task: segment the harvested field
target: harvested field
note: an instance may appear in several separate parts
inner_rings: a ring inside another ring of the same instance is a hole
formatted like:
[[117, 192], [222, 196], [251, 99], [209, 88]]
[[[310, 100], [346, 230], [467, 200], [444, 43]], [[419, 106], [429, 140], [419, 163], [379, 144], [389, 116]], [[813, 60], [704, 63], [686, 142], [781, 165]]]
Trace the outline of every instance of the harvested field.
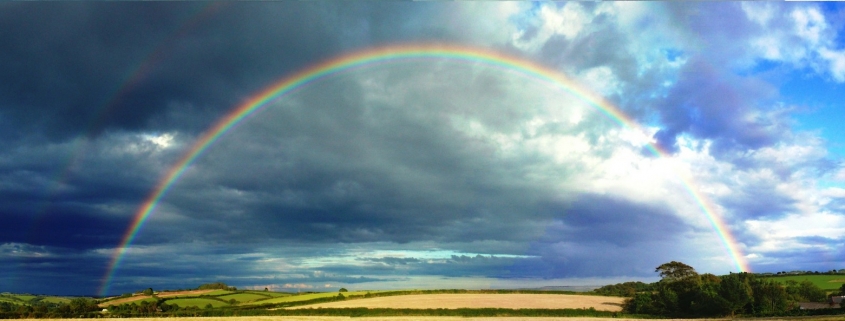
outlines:
[[[428, 317], [424, 316], [394, 317], [354, 317], [298, 316], [259, 316], [257, 317], [186, 317], [178, 318], [179, 321], [413, 321], [417, 320], [426, 321], [650, 321], [716, 321], [738, 321], [742, 320], [755, 321], [842, 321], [842, 316], [795, 317], [773, 318], [733, 319], [728, 318], [716, 319], [661, 319], [657, 320], [647, 319], [605, 318], [575, 317]], [[99, 321], [160, 321], [162, 318], [98, 318]], [[79, 321], [79, 319], [52, 319], [52, 321]]]
[[547, 294], [423, 294], [419, 295], [411, 295], [391, 296], [349, 300], [292, 307], [288, 309], [317, 308], [344, 308], [363, 307], [367, 308], [424, 309], [433, 309], [442, 308], [446, 309], [469, 308], [496, 308], [515, 309], [524, 308], [537, 309], [594, 308], [601, 311], [620, 311], [624, 298], [616, 297], [581, 295]]
[[[591, 318], [573, 317], [575, 318], [557, 317], [412, 317], [340, 317], [310, 316], [262, 316], [260, 317], [190, 317], [178, 318], [179, 321], [220, 321], [225, 319], [225, 321], [354, 321], [414, 321], [418, 320], [425, 321], [648, 321], [646, 319], [604, 318]], [[159, 318], [100, 318], [99, 321], [157, 321], [162, 320]], [[692, 319], [661, 319], [658, 321], [689, 321]], [[700, 321], [719, 320], [726, 321], [731, 319], [695, 319], [695, 321]], [[54, 319], [51, 321], [77, 321], [80, 319]], [[763, 318], [755, 321], [765, 321]], [[802, 321], [806, 321], [811, 319], [802, 319]]]

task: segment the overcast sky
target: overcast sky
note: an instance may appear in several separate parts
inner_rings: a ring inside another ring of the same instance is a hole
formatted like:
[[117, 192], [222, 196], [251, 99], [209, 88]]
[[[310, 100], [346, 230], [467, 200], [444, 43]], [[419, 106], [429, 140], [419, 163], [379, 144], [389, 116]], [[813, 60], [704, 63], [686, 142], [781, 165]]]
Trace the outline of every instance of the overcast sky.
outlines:
[[[119, 294], [147, 288], [178, 289], [219, 281], [242, 288], [309, 290], [416, 288], [503, 288], [605, 284], [631, 280], [655, 280], [654, 267], [674, 259], [713, 274], [737, 272], [737, 262], [696, 199], [700, 195], [724, 224], [741, 259], [755, 272], [845, 269], [845, 104], [845, 6], [834, 3], [718, 2], [424, 2], [311, 1], [305, 2], [17, 2], [0, 5], [0, 291], [58, 294]], [[609, 101], [640, 126], [623, 126], [574, 94], [536, 78], [484, 64], [433, 57], [366, 66], [333, 75], [273, 101], [212, 144], [169, 189], [129, 247], [110, 284], [104, 284], [109, 265], [140, 206], [171, 167], [219, 119], [272, 83], [331, 58], [370, 48], [413, 43], [444, 44], [501, 53], [554, 70]], [[648, 143], [661, 147], [667, 155], [645, 153]]]

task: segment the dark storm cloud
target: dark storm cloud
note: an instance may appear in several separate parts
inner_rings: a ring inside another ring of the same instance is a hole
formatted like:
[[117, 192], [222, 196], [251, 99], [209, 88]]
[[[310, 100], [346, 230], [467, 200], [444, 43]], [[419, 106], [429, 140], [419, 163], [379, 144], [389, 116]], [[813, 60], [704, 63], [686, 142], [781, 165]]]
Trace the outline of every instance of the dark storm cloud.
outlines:
[[[671, 209], [648, 204], [644, 204], [618, 197], [589, 194], [579, 196], [570, 206], [550, 207], [549, 211], [554, 211], [562, 224], [553, 226], [545, 235], [552, 241], [571, 241], [604, 242], [620, 246], [629, 246], [647, 241], [652, 241], [656, 240], [667, 241], [688, 230], [689, 226], [672, 213]], [[663, 232], [659, 234], [651, 233], [652, 229]], [[637, 225], [643, 228], [630, 228]]]
[[769, 180], [740, 182], [732, 185], [730, 194], [720, 198], [720, 203], [727, 208], [729, 212], [735, 215], [733, 219], [739, 221], [751, 219], [752, 220], [767, 219], [772, 220], [781, 218], [788, 214], [798, 212], [799, 199], [796, 199], [797, 195], [791, 195], [784, 191], [778, 190], [776, 185]]
[[[137, 209], [166, 168], [174, 162], [181, 146], [166, 152], [155, 152], [155, 146], [134, 133], [169, 132], [187, 141], [249, 95], [281, 77], [347, 50], [369, 46], [371, 41], [396, 39], [395, 22], [428, 21], [422, 16], [399, 7], [364, 4], [274, 3], [18, 3], [5, 6], [0, 13], [0, 40], [8, 50], [0, 51], [0, 137], [0, 170], [3, 219], [8, 223], [0, 226], [0, 244], [11, 242], [79, 249], [107, 249], [118, 244]], [[197, 234], [188, 233], [171, 223], [188, 224], [186, 220], [159, 214], [166, 223], [146, 229], [135, 243], [146, 246], [176, 241], [192, 242], [206, 231], [225, 231], [226, 220], [191, 222]], [[411, 25], [402, 29], [413, 34], [430, 28], [422, 25]], [[89, 141], [75, 146], [75, 138], [88, 135]], [[217, 211], [233, 209], [222, 205]]]
[[[86, 249], [107, 247], [119, 242], [122, 233], [117, 231], [124, 229], [125, 224], [123, 219], [94, 214], [91, 207], [76, 208], [72, 206], [58, 207], [47, 207], [41, 212], [29, 211], [19, 208], [6, 208], [0, 209], [0, 214], [5, 222], [0, 229], [0, 243], [15, 242], [81, 249]], [[44, 231], [51, 231], [45, 234]]]
[[[184, 210], [180, 214], [206, 222], [220, 222], [224, 229], [187, 231], [201, 238], [211, 239], [226, 235], [237, 235], [232, 242], [252, 242], [263, 238], [307, 240], [311, 242], [358, 242], [391, 241], [402, 243], [423, 240], [454, 242], [495, 238], [526, 239], [536, 222], [516, 219], [527, 211], [534, 212], [536, 199], [551, 196], [540, 187], [518, 180], [525, 166], [543, 159], [501, 159], [495, 156], [494, 148], [453, 129], [444, 114], [451, 107], [449, 93], [441, 92], [445, 97], [424, 97], [439, 88], [405, 92], [404, 85], [413, 85], [413, 79], [396, 82], [385, 89], [399, 100], [392, 102], [381, 102], [364, 97], [363, 89], [354, 80], [341, 77], [300, 92], [270, 108], [215, 143], [195, 165], [203, 170], [195, 176], [185, 175], [164, 201]], [[519, 127], [492, 117], [482, 121], [495, 123], [504, 128]], [[495, 105], [481, 105], [487, 108], [499, 108]], [[472, 90], [474, 85], [460, 85]]]
[[65, 295], [95, 294], [99, 279], [102, 275], [107, 262], [105, 257], [88, 251], [84, 251], [62, 247], [39, 246], [17, 243], [0, 243], [0, 284], [4, 285], [4, 291], [17, 291], [36, 294]]
[[[250, 93], [258, 90], [276, 78], [335, 55], [344, 48], [341, 44], [342, 31], [353, 31], [360, 28], [342, 26], [353, 21], [354, 15], [365, 13], [351, 3], [346, 10], [318, 3], [21, 3], [9, 6], [1, 13], [0, 40], [8, 50], [0, 52], [0, 95], [4, 115], [14, 120], [19, 131], [29, 131], [57, 139], [80, 134], [96, 134], [106, 129], [184, 128], [195, 131], [200, 130]], [[169, 109], [195, 107], [192, 123], [175, 124], [166, 119]], [[355, 41], [357, 46], [368, 44]]]
[[769, 118], [765, 112], [757, 112], [760, 103], [772, 95], [772, 87], [753, 79], [736, 77], [720, 70], [710, 62], [695, 58], [682, 67], [678, 82], [670, 90], [667, 97], [657, 107], [664, 127], [654, 135], [660, 145], [671, 150], [677, 150], [676, 139], [679, 134], [688, 133], [699, 139], [713, 140], [712, 151], [717, 154], [735, 150], [754, 149], [771, 145], [780, 140], [788, 127], [784, 120], [777, 118]]
[[[21, 3], [7, 7], [2, 12], [0, 39], [6, 46], [0, 57], [0, 78], [4, 79], [0, 92], [5, 115], [14, 119], [18, 129], [58, 138], [85, 132], [124, 81], [124, 77], [132, 72], [132, 68], [145, 59], [144, 54], [148, 52], [172, 30], [193, 9], [190, 4], [175, 5], [166, 10], [162, 6], [112, 3], [97, 5], [86, 3]], [[141, 118], [111, 118], [110, 122], [137, 127], [146, 119]], [[135, 106], [137, 110], [147, 110], [150, 114], [162, 106], [151, 104], [147, 106]]]
[[765, 261], [759, 265], [758, 269], [761, 271], [773, 272], [799, 270], [816, 271], [825, 272], [834, 269], [840, 269], [845, 268], [845, 242], [841, 239], [836, 239], [818, 236], [796, 238], [795, 242], [800, 243], [802, 247], [791, 249], [778, 249], [764, 254]]
[[157, 176], [162, 162], [171, 162], [173, 155], [166, 151], [160, 151], [155, 144], [136, 135], [112, 135], [98, 139], [63, 143], [52, 143], [41, 140], [27, 140], [8, 143], [13, 147], [0, 152], [0, 181], [0, 213], [9, 224], [0, 224], [0, 244], [7, 242], [25, 242], [30, 244], [79, 249], [97, 249], [111, 246], [119, 242], [131, 214], [154, 183], [153, 178]]
[[681, 235], [690, 231], [691, 227], [682, 221], [668, 209], [648, 204], [644, 204], [617, 197], [593, 194], [585, 194], [580, 196], [572, 204], [549, 206], [547, 210], [556, 213], [556, 223], [549, 225], [541, 239], [532, 243], [532, 249], [526, 253], [537, 257], [517, 260], [511, 270], [524, 277], [584, 277], [613, 275], [618, 276], [650, 276], [655, 262], [665, 259], [666, 255], [679, 255], [684, 249], [671, 246]]

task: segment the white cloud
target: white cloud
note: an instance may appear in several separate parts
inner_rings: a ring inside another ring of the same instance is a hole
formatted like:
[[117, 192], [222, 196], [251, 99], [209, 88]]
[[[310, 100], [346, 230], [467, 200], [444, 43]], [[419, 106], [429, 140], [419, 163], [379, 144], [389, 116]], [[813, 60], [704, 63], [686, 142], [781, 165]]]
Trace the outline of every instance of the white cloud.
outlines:
[[830, 72], [834, 79], [839, 82], [845, 82], [845, 50], [831, 50], [827, 48], [823, 48], [818, 51], [821, 57], [828, 61], [829, 65]]
[[774, 17], [776, 9], [769, 3], [760, 3], [742, 2], [741, 7], [748, 17], [751, 20], [762, 26], [768, 25], [769, 21]]
[[[572, 39], [578, 36], [584, 27], [590, 20], [589, 15], [579, 3], [575, 2], [568, 2], [558, 9], [556, 3], [547, 3], [542, 5], [536, 13], [536, 20], [534, 26], [520, 26], [524, 28], [512, 36], [514, 46], [528, 52], [536, 52], [551, 38], [558, 35], [562, 36], [566, 39]], [[536, 28], [536, 30], [528, 31], [529, 28]]]
[[156, 145], [161, 148], [168, 148], [174, 145], [174, 135], [171, 133], [163, 133], [161, 134], [145, 134], [141, 135], [142, 138]]
[[825, 16], [816, 4], [803, 4], [795, 6], [784, 6], [767, 3], [743, 2], [742, 7], [749, 19], [757, 23], [760, 28], [747, 39], [749, 46], [753, 49], [750, 53], [765, 59], [786, 62], [797, 68], [810, 68], [822, 74], [829, 74], [836, 82], [845, 82], [845, 52], [838, 50], [834, 40], [838, 37], [837, 30], [833, 29]]
[[582, 71], [578, 77], [581, 81], [585, 85], [602, 96], [606, 97], [612, 95], [622, 94], [621, 82], [614, 73], [612, 69], [606, 66], [599, 66]]
[[796, 34], [807, 41], [811, 47], [819, 43], [823, 32], [827, 29], [827, 24], [824, 17], [816, 7], [803, 7], [801, 8], [797, 8], [791, 12], [791, 16], [794, 20], [795, 24], [795, 30]]

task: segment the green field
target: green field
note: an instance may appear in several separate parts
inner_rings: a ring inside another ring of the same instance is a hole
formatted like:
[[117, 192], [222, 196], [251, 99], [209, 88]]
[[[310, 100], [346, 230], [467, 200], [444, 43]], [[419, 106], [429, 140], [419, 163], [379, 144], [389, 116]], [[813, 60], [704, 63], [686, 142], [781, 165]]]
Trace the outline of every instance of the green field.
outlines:
[[62, 297], [55, 297], [49, 296], [51, 297], [42, 297], [39, 302], [52, 303], [57, 303], [55, 304], [62, 303], [67, 303], [71, 302], [71, 299]]
[[[232, 293], [234, 293], [233, 291], [223, 290], [216, 290], [204, 294], [202, 295], [211, 296], [215, 296], [224, 295]], [[196, 296], [195, 294], [191, 296]]]
[[220, 307], [229, 306], [228, 304], [221, 301], [215, 299], [205, 298], [185, 298], [183, 299], [175, 299], [165, 301], [169, 305], [176, 305], [183, 308], [188, 307], [195, 306], [199, 308], [203, 308], [209, 304], [216, 308]]
[[31, 300], [36, 298], [38, 296], [32, 295], [14, 295], [16, 298], [22, 301], [27, 302], [31, 301]]
[[40, 296], [25, 294], [4, 294], [0, 296], [0, 302], [5, 302], [15, 304], [31, 305], [37, 302], [52, 303], [68, 303], [72, 300], [67, 298], [62, 297], [48, 296]]
[[261, 295], [265, 295], [269, 297], [278, 297], [294, 295], [292, 293], [282, 292], [262, 291], [248, 291], [245, 293], [252, 293]]
[[268, 295], [264, 295], [253, 293], [239, 293], [235, 294], [231, 294], [216, 297], [223, 300], [228, 301], [233, 299], [241, 303], [246, 302], [254, 301], [264, 299], [268, 299], [273, 298]]
[[[243, 304], [241, 305], [250, 305], [273, 304], [302, 301], [324, 298], [333, 297], [338, 295], [338, 292], [323, 292], [319, 293], [313, 293], [280, 297], [260, 301], [256, 301]], [[364, 296], [367, 292], [365, 291], [360, 291], [356, 292], [344, 292], [343, 295], [347, 297], [352, 296]]]
[[838, 290], [845, 282], [845, 275], [798, 275], [794, 276], [779, 276], [767, 277], [764, 279], [770, 279], [777, 282], [784, 283], [790, 280], [801, 282], [805, 280], [808, 280], [823, 290], [830, 291]]
[[[134, 303], [134, 304], [139, 305], [143, 302], [153, 303], [159, 301], [155, 298], [150, 298], [152, 297], [148, 298], [147, 298], [135, 301], [126, 302], [118, 304], [116, 305], [130, 305]], [[108, 302], [104, 302], [107, 304], [108, 304]]]
[[[228, 301], [234, 299], [240, 304], [251, 304], [257, 301], [262, 302], [276, 298], [289, 297], [291, 293], [263, 291], [238, 291], [216, 290], [211, 292], [200, 294], [186, 294], [175, 296], [158, 297], [159, 300], [163, 299], [169, 305], [177, 305], [181, 307], [190, 306], [195, 306], [203, 308], [210, 303], [214, 307], [229, 306]], [[138, 304], [142, 302], [153, 302], [157, 300], [156, 298], [148, 298], [143, 300], [124, 302], [115, 305]], [[109, 302], [103, 302], [108, 306]]]

